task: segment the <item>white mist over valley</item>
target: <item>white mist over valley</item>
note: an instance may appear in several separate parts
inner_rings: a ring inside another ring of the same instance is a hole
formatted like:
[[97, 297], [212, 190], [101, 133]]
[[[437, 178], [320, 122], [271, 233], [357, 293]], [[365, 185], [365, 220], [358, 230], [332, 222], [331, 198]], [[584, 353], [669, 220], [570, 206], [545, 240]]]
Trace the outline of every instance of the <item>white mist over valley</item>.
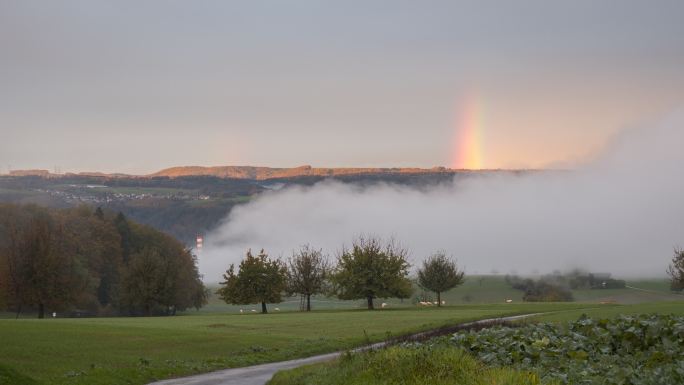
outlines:
[[309, 187], [295, 186], [263, 194], [248, 204], [236, 207], [217, 230], [207, 235], [205, 248], [200, 258], [200, 267], [206, 281], [217, 282], [230, 263], [238, 263], [247, 249], [264, 249], [271, 255], [286, 258], [304, 243], [321, 248], [333, 257], [361, 233], [395, 238], [410, 250], [414, 266], [435, 250], [444, 250], [455, 257], [468, 273], [510, 273], [527, 274], [579, 268], [611, 273], [618, 276], [663, 276], [673, 250], [684, 234], [684, 153], [681, 149], [684, 139], [684, 116], [680, 112], [650, 126], [627, 130], [615, 137], [598, 157], [572, 170], [518, 173], [504, 173], [455, 179], [453, 183], [423, 188], [387, 184], [363, 185], [324, 181]]

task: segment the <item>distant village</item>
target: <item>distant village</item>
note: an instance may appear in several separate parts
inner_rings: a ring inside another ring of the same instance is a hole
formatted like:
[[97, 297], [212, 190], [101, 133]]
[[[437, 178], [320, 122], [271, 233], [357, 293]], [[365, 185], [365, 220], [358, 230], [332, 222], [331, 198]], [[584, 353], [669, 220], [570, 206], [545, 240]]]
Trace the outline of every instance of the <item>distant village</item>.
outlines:
[[107, 191], [102, 189], [108, 189], [108, 186], [100, 185], [69, 185], [69, 189], [62, 190], [58, 189], [51, 189], [37, 188], [31, 190], [39, 193], [48, 194], [53, 197], [63, 200], [69, 203], [79, 203], [102, 204], [135, 200], [156, 199], [161, 199], [182, 201], [205, 200], [209, 200], [211, 197], [207, 195], [182, 193], [144, 193], [140, 192], [134, 193], [123, 193]]

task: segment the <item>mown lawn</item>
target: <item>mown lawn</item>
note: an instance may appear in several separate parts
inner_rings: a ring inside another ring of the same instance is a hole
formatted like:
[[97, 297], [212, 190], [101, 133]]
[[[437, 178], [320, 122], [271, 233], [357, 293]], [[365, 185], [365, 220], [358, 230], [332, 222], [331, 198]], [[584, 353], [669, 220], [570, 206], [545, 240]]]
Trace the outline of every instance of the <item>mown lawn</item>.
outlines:
[[[205, 314], [150, 318], [37, 319], [0, 319], [0, 366], [45, 384], [142, 384], [153, 380], [220, 369], [295, 358], [344, 349], [388, 337], [483, 318], [514, 314], [572, 310], [587, 311], [600, 306], [594, 305], [567, 303], [563, 304], [510, 304], [450, 306], [443, 308], [408, 308], [377, 310], [315, 311], [311, 313], [285, 312], [267, 314]], [[603, 305], [609, 309], [615, 305]]]

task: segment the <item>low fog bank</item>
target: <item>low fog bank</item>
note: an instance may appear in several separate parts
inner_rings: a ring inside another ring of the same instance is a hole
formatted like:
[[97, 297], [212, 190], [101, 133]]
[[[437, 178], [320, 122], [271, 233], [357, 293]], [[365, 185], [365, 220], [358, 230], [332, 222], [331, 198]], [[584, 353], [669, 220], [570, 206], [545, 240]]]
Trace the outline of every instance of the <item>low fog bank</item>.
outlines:
[[410, 249], [414, 266], [436, 249], [443, 249], [455, 257], [467, 273], [512, 272], [523, 274], [581, 267], [595, 272], [609, 272], [622, 277], [645, 276], [664, 276], [674, 246], [684, 244], [684, 114], [678, 114], [652, 126], [628, 130], [617, 136], [599, 157], [573, 171], [533, 173], [520, 176], [506, 174], [471, 178], [457, 178], [453, 184], [427, 190], [386, 184], [364, 187], [327, 181], [308, 187], [293, 187], [265, 194], [247, 205], [236, 207], [220, 227], [206, 237], [207, 243], [199, 265], [207, 281], [216, 282], [230, 263], [239, 262], [247, 248], [265, 248], [269, 255], [287, 257], [302, 244], [309, 243], [334, 255], [340, 248], [362, 233], [386, 237], [393, 236]]

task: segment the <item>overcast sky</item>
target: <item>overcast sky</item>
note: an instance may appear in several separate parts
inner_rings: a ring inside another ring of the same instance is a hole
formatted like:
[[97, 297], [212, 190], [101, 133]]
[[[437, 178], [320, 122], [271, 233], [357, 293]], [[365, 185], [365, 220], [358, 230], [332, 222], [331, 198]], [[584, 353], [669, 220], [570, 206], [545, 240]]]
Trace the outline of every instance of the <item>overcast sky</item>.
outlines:
[[458, 145], [456, 132], [463, 106], [475, 100], [483, 112], [480, 130], [483, 167], [541, 167], [570, 164], [598, 151], [611, 135], [684, 106], [684, 1], [670, 1], [380, 1], [94, 1], [58, 1], [0, 0], [0, 170], [59, 167], [63, 171], [110, 171], [145, 173], [173, 165], [356, 166], [450, 166]]

